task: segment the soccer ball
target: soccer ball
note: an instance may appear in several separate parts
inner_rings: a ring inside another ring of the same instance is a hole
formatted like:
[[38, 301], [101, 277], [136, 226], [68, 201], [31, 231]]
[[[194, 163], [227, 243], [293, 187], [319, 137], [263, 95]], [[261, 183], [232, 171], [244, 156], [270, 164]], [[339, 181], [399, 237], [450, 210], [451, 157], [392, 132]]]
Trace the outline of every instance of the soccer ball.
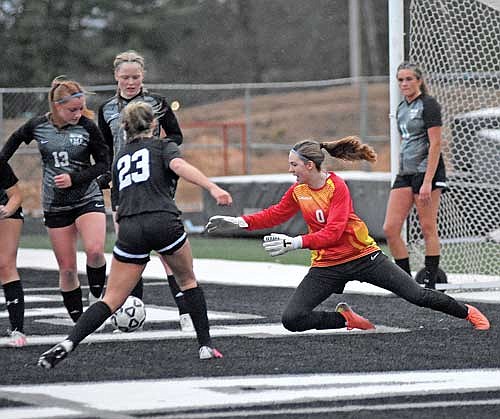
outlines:
[[142, 300], [133, 296], [129, 296], [125, 302], [110, 318], [110, 322], [114, 328], [124, 332], [133, 332], [138, 329], [144, 324], [146, 317], [146, 313], [145, 306]]

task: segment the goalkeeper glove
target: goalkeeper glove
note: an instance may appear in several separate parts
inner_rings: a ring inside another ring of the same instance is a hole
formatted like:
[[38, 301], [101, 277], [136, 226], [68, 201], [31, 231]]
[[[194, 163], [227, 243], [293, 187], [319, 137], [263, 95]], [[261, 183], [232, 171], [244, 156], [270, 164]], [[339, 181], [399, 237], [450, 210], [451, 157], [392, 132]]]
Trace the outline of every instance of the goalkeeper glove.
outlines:
[[284, 234], [272, 233], [264, 237], [263, 242], [263, 246], [270, 256], [274, 257], [296, 249], [302, 248], [302, 236], [290, 237]]
[[216, 231], [226, 231], [239, 228], [247, 228], [248, 224], [244, 220], [242, 217], [218, 216], [211, 216], [209, 221], [205, 227], [205, 230], [209, 233]]

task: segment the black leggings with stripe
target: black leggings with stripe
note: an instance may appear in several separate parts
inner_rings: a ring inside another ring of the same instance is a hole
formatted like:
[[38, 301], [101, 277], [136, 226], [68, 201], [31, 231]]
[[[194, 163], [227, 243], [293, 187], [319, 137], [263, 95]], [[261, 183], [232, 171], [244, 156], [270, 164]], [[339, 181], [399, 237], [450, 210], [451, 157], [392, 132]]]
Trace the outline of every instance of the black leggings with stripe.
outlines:
[[320, 304], [333, 294], [343, 294], [346, 283], [352, 280], [369, 283], [387, 290], [417, 306], [429, 308], [459, 318], [466, 319], [468, 311], [466, 305], [439, 291], [424, 288], [415, 282], [413, 278], [392, 262], [380, 250], [359, 259], [339, 265], [327, 267], [312, 267], [292, 295], [282, 315], [283, 326], [291, 331], [303, 331], [313, 329], [328, 329], [341, 328], [345, 326], [345, 320], [340, 314], [333, 312], [313, 310]]

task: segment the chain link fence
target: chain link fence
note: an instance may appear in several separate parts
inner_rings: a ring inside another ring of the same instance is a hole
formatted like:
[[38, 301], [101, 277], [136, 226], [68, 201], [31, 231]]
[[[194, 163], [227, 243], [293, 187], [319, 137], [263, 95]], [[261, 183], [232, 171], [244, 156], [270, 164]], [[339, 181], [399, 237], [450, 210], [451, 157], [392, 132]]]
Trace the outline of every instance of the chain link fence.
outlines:
[[[389, 86], [387, 77], [365, 77], [304, 82], [225, 84], [146, 84], [147, 90], [165, 96], [172, 105], [184, 134], [183, 152], [188, 160], [210, 176], [274, 173], [286, 172], [288, 151], [294, 143], [306, 138], [322, 139], [334, 139], [349, 135], [358, 135], [376, 148], [379, 155], [379, 161], [374, 167], [363, 163], [341, 164], [328, 159], [326, 167], [336, 170], [366, 170], [389, 171]], [[11, 133], [30, 118], [48, 111], [47, 95], [49, 87], [31, 88], [0, 88], [0, 145], [4, 144]], [[40, 208], [39, 201], [40, 161], [35, 143], [19, 148], [11, 161], [25, 191], [25, 210], [36, 215]], [[183, 211], [195, 211], [201, 206], [201, 192], [196, 188], [181, 183], [176, 200]], [[86, 86], [88, 107], [97, 113], [98, 106], [116, 93], [116, 85]]]

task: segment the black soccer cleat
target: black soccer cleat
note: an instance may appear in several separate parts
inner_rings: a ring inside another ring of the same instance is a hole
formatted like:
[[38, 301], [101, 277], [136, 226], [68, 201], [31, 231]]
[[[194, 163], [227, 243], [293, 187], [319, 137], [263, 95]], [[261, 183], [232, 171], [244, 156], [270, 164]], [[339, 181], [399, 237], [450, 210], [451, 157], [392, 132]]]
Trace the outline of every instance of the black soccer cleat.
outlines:
[[67, 342], [70, 344], [66, 346], [72, 346], [70, 341], [65, 341], [56, 345], [49, 350], [43, 353], [40, 357], [38, 361], [38, 365], [46, 369], [50, 369], [54, 368], [57, 364], [67, 357], [69, 352], [64, 345]]

